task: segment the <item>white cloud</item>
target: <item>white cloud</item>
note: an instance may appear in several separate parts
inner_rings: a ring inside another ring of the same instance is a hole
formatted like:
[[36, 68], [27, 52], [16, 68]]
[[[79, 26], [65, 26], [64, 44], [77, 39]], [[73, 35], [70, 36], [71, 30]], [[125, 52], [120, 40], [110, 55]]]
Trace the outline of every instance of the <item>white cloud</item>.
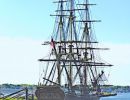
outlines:
[[130, 44], [121, 44], [117, 43], [119, 44], [115, 43], [116, 44], [112, 43], [108, 43], [104, 44], [106, 46], [104, 47], [109, 47], [110, 49], [111, 50], [101, 52], [101, 55], [105, 61], [107, 61], [114, 65], [111, 69], [109, 81], [110, 84], [123, 85], [130, 85], [130, 79], [128, 77], [130, 74]]
[[0, 38], [0, 77], [0, 83], [16, 83], [14, 84], [20, 83], [24, 83], [37, 84], [39, 76], [39, 64], [37, 60], [41, 57], [43, 57], [45, 54], [47, 50], [41, 45], [42, 41], [27, 39], [23, 39], [17, 38], [19, 39], [13, 38]]

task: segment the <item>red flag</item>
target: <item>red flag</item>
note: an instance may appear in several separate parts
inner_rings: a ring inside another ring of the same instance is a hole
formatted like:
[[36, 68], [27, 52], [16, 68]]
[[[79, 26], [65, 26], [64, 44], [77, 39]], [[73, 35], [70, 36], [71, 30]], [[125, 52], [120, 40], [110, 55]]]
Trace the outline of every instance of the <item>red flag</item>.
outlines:
[[52, 37], [51, 39], [51, 43], [50, 44], [52, 47], [53, 49], [55, 46], [53, 39]]

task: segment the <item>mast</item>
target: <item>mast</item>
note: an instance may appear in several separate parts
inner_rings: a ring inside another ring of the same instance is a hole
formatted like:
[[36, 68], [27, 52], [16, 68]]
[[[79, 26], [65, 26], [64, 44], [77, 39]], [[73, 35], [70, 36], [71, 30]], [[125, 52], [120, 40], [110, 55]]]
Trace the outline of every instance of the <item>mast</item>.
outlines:
[[[72, 0], [70, 0], [70, 12], [69, 21], [69, 25], [70, 29], [69, 27], [70, 40], [71, 42], [73, 40], [73, 17], [74, 19], [73, 13], [74, 5], [74, 1]], [[73, 72], [72, 66], [72, 62], [70, 62], [70, 65], [68, 69], [69, 73], [70, 81], [69, 79], [70, 83], [70, 89], [72, 86], [72, 70]], [[69, 50], [70, 56], [69, 54], [70, 58], [71, 60], [72, 58], [72, 51], [73, 53], [72, 48], [73, 47], [72, 43], [70, 43], [69, 46]]]
[[[88, 27], [88, 23], [85, 23], [84, 33], [86, 33], [85, 40], [86, 41], [88, 41], [88, 36], [89, 32]], [[87, 69], [89, 68], [85, 67], [84, 68], [84, 85], [87, 85]], [[87, 3], [88, 5], [88, 0], [86, 0], [85, 11], [86, 9], [85, 16], [86, 14], [85, 18], [87, 19], [85, 19], [87, 22], [88, 18], [88, 14], [87, 11], [88, 13], [88, 8]], [[88, 59], [87, 55], [88, 57], [87, 53], [88, 51], [87, 50], [87, 46], [88, 46], [86, 42], [85, 47], [86, 48], [84, 54], [85, 52], [85, 56], [84, 59], [87, 60]]]
[[[59, 27], [59, 32], [60, 32], [60, 41], [62, 41], [63, 38], [63, 0], [59, 1], [60, 2], [60, 9], [61, 11], [59, 12], [61, 16], [60, 16], [60, 18], [59, 17], [60, 21], [59, 21], [59, 26], [58, 27]], [[62, 69], [60, 68], [60, 61], [58, 61], [58, 63], [57, 63], [57, 69], [58, 69], [58, 84], [61, 84], [61, 75], [60, 75], [60, 70]], [[61, 47], [62, 47], [61, 44], [59, 45], [59, 54], [61, 53]], [[61, 59], [59, 58], [59, 59]], [[60, 56], [60, 55], [59, 55]]]

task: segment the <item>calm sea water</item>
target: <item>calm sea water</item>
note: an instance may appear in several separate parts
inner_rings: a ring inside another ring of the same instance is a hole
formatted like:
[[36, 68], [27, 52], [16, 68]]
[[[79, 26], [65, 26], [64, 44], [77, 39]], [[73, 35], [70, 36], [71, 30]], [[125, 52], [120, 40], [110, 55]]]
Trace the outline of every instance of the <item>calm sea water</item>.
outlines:
[[121, 93], [117, 94], [117, 96], [105, 97], [104, 97], [99, 100], [130, 100], [130, 93]]

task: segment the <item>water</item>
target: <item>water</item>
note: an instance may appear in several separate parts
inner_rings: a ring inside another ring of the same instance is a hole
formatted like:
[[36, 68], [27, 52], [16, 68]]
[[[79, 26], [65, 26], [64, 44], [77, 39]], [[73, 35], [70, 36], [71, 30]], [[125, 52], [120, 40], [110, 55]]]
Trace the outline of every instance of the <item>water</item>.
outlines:
[[130, 100], [130, 93], [118, 93], [117, 96], [105, 97], [104, 97], [99, 100]]
[[21, 90], [19, 89], [14, 89], [6, 88], [2, 88], [0, 91], [0, 93], [4, 94], [2, 95], [7, 95], [15, 92]]
[[[1, 88], [3, 89], [0, 89], [0, 96], [4, 96], [3, 95], [5, 96], [18, 91], [22, 90], [24, 88], [16, 89], [5, 88]], [[35, 94], [35, 89], [33, 90], [34, 89], [29, 89], [28, 92], [30, 94]], [[24, 93], [25, 95], [25, 90]], [[21, 91], [21, 93], [22, 93], [22, 92]]]

